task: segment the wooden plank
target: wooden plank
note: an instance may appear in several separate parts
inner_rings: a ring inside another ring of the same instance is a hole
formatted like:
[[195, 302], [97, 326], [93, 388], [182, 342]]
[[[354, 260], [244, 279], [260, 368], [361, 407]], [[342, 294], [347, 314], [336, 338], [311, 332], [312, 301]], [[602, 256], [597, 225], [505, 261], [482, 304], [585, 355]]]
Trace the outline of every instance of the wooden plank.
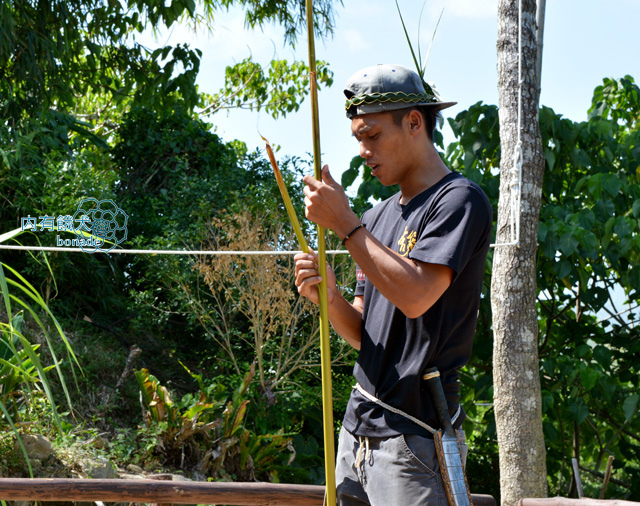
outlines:
[[[324, 486], [262, 483], [226, 482], [184, 482], [149, 480], [90, 479], [0, 478], [0, 499], [16, 501], [73, 501], [132, 502], [178, 504], [224, 504], [238, 506], [322, 506], [324, 498]], [[473, 506], [496, 506], [495, 500], [491, 495], [471, 494]]]
[[521, 499], [518, 503], [519, 506], [640, 506], [639, 502], [619, 500], [602, 500], [586, 498], [578, 499], [571, 499], [560, 497], [555, 497], [553, 498], [529, 498]]
[[321, 506], [324, 498], [324, 486], [260, 483], [220, 482], [184, 482], [144, 480], [94, 479], [96, 480], [29, 478], [0, 478], [0, 499], [6, 500], [41, 501], [88, 501], [162, 503], [185, 504], [225, 504], [239, 506], [285, 505], [290, 506]]
[[493, 496], [484, 494], [471, 494], [471, 498], [473, 506], [496, 506], [496, 502]]

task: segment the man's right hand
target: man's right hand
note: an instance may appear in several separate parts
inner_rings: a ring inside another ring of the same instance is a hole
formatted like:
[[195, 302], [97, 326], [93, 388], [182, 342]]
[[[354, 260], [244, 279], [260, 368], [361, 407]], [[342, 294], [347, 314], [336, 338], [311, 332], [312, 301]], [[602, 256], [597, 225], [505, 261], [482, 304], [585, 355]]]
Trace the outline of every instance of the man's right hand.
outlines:
[[305, 198], [305, 214], [306, 218], [325, 228], [333, 230], [341, 239], [360, 222], [356, 214], [351, 210], [349, 200], [342, 187], [330, 174], [329, 168], [326, 164], [322, 170], [322, 182], [309, 175], [303, 177]]
[[[315, 252], [311, 251], [308, 253], [302, 253], [296, 254], [294, 258], [295, 264], [295, 272], [296, 276], [295, 283], [299, 294], [310, 300], [315, 304], [319, 304], [319, 294], [318, 287], [322, 279], [319, 272], [318, 257]], [[338, 291], [335, 274], [327, 262], [326, 271], [327, 269], [327, 281], [328, 303], [332, 303]]]
[[[352, 346], [360, 350], [363, 303], [363, 296], [356, 296], [352, 305], [340, 293], [337, 286], [335, 273], [327, 263], [327, 286], [329, 318], [336, 332]], [[319, 304], [319, 292], [318, 288], [322, 278], [319, 273], [318, 258], [315, 252], [311, 251], [308, 253], [300, 253], [294, 256], [295, 264], [296, 284], [299, 294], [310, 300], [315, 304]]]

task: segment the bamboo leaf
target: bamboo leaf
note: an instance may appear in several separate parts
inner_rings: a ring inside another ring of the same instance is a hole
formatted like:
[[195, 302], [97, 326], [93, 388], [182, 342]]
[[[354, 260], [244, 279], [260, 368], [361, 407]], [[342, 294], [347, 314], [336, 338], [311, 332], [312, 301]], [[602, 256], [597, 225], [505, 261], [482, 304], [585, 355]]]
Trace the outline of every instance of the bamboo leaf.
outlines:
[[[22, 276], [17, 271], [6, 264], [2, 263], [0, 266], [0, 271], [2, 270], [1, 267], [5, 267], [27, 286], [30, 290], [26, 289], [19, 284], [12, 280], [10, 280], [14, 286], [18, 287], [30, 296], [47, 314], [57, 330], [60, 337], [64, 342], [68, 352], [71, 356], [80, 370], [83, 371], [74, 353], [70, 344], [67, 339], [61, 326], [53, 314], [44, 300], [31, 284]], [[4, 274], [0, 274], [1, 277]]]
[[411, 54], [413, 58], [418, 73], [422, 76], [420, 73], [421, 66], [415, 54], [410, 38], [408, 34], [400, 8], [397, 0], [395, 0], [396, 5], [400, 18], [403, 29], [409, 46]]
[[[13, 295], [10, 295], [12, 299], [24, 307], [31, 315], [42, 330], [46, 342], [54, 364], [59, 364], [62, 362], [57, 359], [54, 347], [53, 347], [46, 327], [40, 319], [36, 312], [26, 303]], [[73, 410], [72, 404], [64, 376], [60, 367], [56, 366], [55, 368], [66, 398], [70, 410]], [[71, 352], [73, 354], [72, 349]]]
[[14, 269], [8, 265], [2, 262], [2, 267], [8, 270], [23, 283], [23, 286], [13, 280], [7, 278], [7, 281], [26, 292], [30, 293], [32, 298], [37, 301], [41, 301], [44, 305], [44, 301], [35, 288], [19, 273]]
[[2, 243], [16, 237], [24, 232], [21, 227], [13, 230], [0, 235], [0, 243]]
[[3, 266], [4, 264], [0, 263], [0, 286], [5, 304], [8, 319], [11, 321], [12, 317], [11, 307], [10, 296], [7, 283], [7, 280], [5, 276]]
[[432, 37], [422, 69], [421, 78], [422, 76], [424, 80], [424, 76], [426, 71], [426, 67], [430, 54], [437, 31], [438, 28], [444, 12], [444, 8], [443, 8], [436, 24]]
[[14, 332], [20, 339], [23, 349], [27, 354], [36, 368], [41, 384], [50, 403], [56, 425], [60, 428], [62, 427], [57, 408], [49, 384], [47, 380], [45, 371], [38, 356], [33, 347], [26, 337], [14, 330]]

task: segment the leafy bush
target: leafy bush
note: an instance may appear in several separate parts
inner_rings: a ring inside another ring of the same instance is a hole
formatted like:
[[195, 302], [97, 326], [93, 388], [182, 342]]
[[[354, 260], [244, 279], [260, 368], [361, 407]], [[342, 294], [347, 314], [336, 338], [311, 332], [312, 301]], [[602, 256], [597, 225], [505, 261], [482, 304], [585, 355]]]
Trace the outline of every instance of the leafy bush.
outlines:
[[248, 390], [256, 372], [253, 367], [244, 376], [239, 386], [231, 394], [222, 383], [205, 384], [199, 375], [191, 373], [199, 386], [198, 395], [186, 394], [179, 403], [172, 400], [169, 391], [144, 369], [136, 373], [146, 411], [145, 420], [148, 427], [156, 429], [157, 439], [154, 451], [164, 457], [164, 462], [183, 467], [186, 463], [203, 475], [216, 479], [232, 479], [240, 481], [253, 481], [258, 479], [278, 481], [277, 464], [283, 464], [291, 443], [290, 438], [284, 435], [282, 430], [271, 434], [259, 434], [246, 427], [246, 416], [249, 403]]

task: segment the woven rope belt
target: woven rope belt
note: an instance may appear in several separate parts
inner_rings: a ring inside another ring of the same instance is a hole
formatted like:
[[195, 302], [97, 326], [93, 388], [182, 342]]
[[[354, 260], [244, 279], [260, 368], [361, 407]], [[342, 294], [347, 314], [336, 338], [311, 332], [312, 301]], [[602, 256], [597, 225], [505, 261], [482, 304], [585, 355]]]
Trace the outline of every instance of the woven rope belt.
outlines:
[[[433, 434], [434, 434], [438, 431], [424, 422], [382, 401], [368, 392], [357, 382], [353, 388], [356, 389], [369, 400], [375, 403], [383, 408], [396, 414], [400, 415], [409, 420]], [[459, 405], [452, 419], [452, 425], [457, 420], [461, 412], [461, 406]]]

